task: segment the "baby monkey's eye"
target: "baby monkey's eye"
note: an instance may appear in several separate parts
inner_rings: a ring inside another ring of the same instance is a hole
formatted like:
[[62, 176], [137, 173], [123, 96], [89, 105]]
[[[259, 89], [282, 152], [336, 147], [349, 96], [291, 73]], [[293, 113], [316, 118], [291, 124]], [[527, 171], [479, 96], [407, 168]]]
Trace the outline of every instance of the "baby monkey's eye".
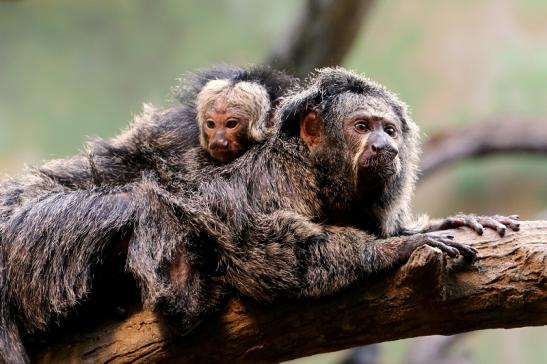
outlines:
[[370, 130], [367, 122], [363, 120], [359, 120], [354, 124], [354, 128], [357, 132], [362, 133], [368, 132]]
[[234, 119], [231, 119], [227, 121], [226, 126], [226, 127], [230, 129], [234, 128], [238, 125], [238, 121]]
[[212, 129], [215, 127], [215, 122], [212, 120], [207, 120], [206, 123], [207, 128]]
[[384, 130], [389, 136], [394, 137], [396, 136], [397, 132], [396, 128], [394, 126], [390, 125], [389, 125], [385, 127]]

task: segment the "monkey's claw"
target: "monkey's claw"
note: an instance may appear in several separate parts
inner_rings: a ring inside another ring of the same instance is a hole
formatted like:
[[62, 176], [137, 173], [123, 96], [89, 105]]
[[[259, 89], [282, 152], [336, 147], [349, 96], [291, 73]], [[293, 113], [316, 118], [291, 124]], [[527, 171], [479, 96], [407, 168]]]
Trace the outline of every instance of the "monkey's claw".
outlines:
[[425, 234], [416, 234], [409, 239], [414, 243], [414, 249], [425, 244], [439, 249], [450, 257], [455, 258], [461, 255], [468, 262], [473, 262], [477, 257], [478, 251], [473, 247], [454, 241], [454, 236], [444, 234], [432, 233]]
[[455, 216], [446, 218], [441, 224], [441, 229], [446, 229], [462, 227], [468, 227], [474, 230], [477, 234], [482, 235], [484, 232], [484, 228], [489, 228], [495, 230], [500, 236], [504, 236], [508, 228], [514, 231], [520, 231], [520, 225], [518, 221], [518, 215], [504, 216], [499, 215], [489, 216], [463, 215], [457, 215]]
[[470, 262], [474, 261], [477, 257], [478, 251], [474, 248], [465, 244], [459, 243], [453, 240], [455, 238], [450, 235], [443, 235], [427, 234], [427, 245], [438, 248], [446, 253], [450, 256], [454, 258], [460, 255], [462, 255], [466, 261]]

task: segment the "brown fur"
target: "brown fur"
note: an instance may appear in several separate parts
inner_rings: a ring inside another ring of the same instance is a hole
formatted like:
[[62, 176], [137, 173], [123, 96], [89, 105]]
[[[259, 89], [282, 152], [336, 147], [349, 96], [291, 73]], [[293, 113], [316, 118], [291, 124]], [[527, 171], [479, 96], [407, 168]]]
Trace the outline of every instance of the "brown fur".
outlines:
[[[161, 112], [149, 109], [129, 130], [110, 142], [98, 142], [93, 146], [91, 156], [77, 157], [58, 164], [49, 164], [22, 179], [0, 183], [0, 359], [17, 363], [28, 361], [21, 340], [21, 335], [47, 329], [59, 318], [67, 315], [86, 300], [92, 289], [96, 270], [108, 261], [105, 256], [128, 243], [124, 270], [137, 281], [145, 306], [159, 310], [182, 333], [188, 332], [212, 312], [218, 310], [227, 295], [234, 290], [264, 303], [279, 297], [317, 297], [340, 290], [361, 279], [404, 262], [416, 247], [426, 244], [438, 247], [451, 256], [463, 255], [471, 261], [477, 252], [442, 235], [423, 234], [394, 236], [408, 231], [410, 198], [415, 180], [417, 157], [417, 128], [407, 115], [404, 104], [383, 87], [345, 69], [327, 69], [318, 70], [305, 89], [286, 96], [276, 114], [276, 125], [271, 135], [229, 164], [212, 163], [206, 151], [199, 146], [191, 148], [186, 143], [185, 119], [195, 121], [195, 110], [187, 105]], [[397, 126], [399, 138], [389, 142], [398, 154], [386, 151], [369, 158], [370, 139], [357, 131], [352, 118], [356, 111]], [[210, 74], [226, 80], [226, 72], [236, 79], [251, 79], [252, 72], [213, 70]], [[317, 127], [301, 129], [309, 115], [314, 115]], [[184, 91], [190, 94], [210, 80], [205, 77], [197, 82], [200, 86]]]

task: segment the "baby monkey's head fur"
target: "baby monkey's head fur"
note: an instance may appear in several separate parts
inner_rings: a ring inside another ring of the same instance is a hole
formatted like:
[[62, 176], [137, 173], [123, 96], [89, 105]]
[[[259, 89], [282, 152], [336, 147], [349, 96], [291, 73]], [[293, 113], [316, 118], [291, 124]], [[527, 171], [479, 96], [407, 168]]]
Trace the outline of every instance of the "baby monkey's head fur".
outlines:
[[196, 101], [198, 125], [200, 132], [200, 142], [202, 147], [208, 150], [213, 158], [226, 155], [227, 159], [232, 159], [243, 153], [248, 147], [250, 143], [263, 141], [267, 135], [270, 115], [271, 105], [267, 90], [260, 84], [247, 81], [234, 82], [226, 79], [216, 79], [208, 82], [198, 95]]
[[416, 178], [419, 152], [418, 127], [410, 118], [405, 104], [384, 87], [360, 75], [341, 68], [324, 68], [317, 71], [309, 80], [305, 90], [288, 97], [279, 110], [281, 137], [299, 137], [309, 149], [311, 158], [317, 169], [322, 200], [327, 202], [328, 208], [344, 214], [372, 215], [379, 220], [379, 234], [390, 235], [410, 219], [409, 206]]
[[247, 150], [252, 144], [264, 141], [271, 130], [273, 125], [272, 110], [276, 108], [283, 96], [290, 90], [298, 86], [299, 80], [281, 71], [275, 70], [265, 66], [255, 66], [247, 68], [243, 68], [232, 66], [215, 66], [187, 75], [175, 92], [181, 103], [190, 106], [195, 110], [195, 116], [199, 130], [200, 145], [207, 151], [212, 158], [222, 163], [228, 162], [236, 158]]

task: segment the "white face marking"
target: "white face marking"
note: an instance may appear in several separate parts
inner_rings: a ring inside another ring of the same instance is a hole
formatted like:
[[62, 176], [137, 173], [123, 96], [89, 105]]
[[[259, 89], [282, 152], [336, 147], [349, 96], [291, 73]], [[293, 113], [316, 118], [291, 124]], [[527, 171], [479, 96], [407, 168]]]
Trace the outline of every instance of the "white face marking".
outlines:
[[369, 97], [353, 93], [346, 93], [339, 96], [334, 107], [334, 113], [337, 115], [343, 115], [344, 119], [351, 117], [354, 115], [361, 115], [368, 118], [379, 118], [396, 122], [399, 124], [397, 115], [387, 103], [380, 99], [373, 97]]
[[368, 138], [368, 133], [367, 135], [363, 135], [363, 136], [360, 141], [360, 144], [358, 150], [355, 154], [352, 161], [352, 165], [355, 178], [354, 179], [355, 184], [357, 184], [357, 176], [359, 168], [359, 159], [360, 161], [362, 155], [365, 151], [366, 149], [366, 145]]

